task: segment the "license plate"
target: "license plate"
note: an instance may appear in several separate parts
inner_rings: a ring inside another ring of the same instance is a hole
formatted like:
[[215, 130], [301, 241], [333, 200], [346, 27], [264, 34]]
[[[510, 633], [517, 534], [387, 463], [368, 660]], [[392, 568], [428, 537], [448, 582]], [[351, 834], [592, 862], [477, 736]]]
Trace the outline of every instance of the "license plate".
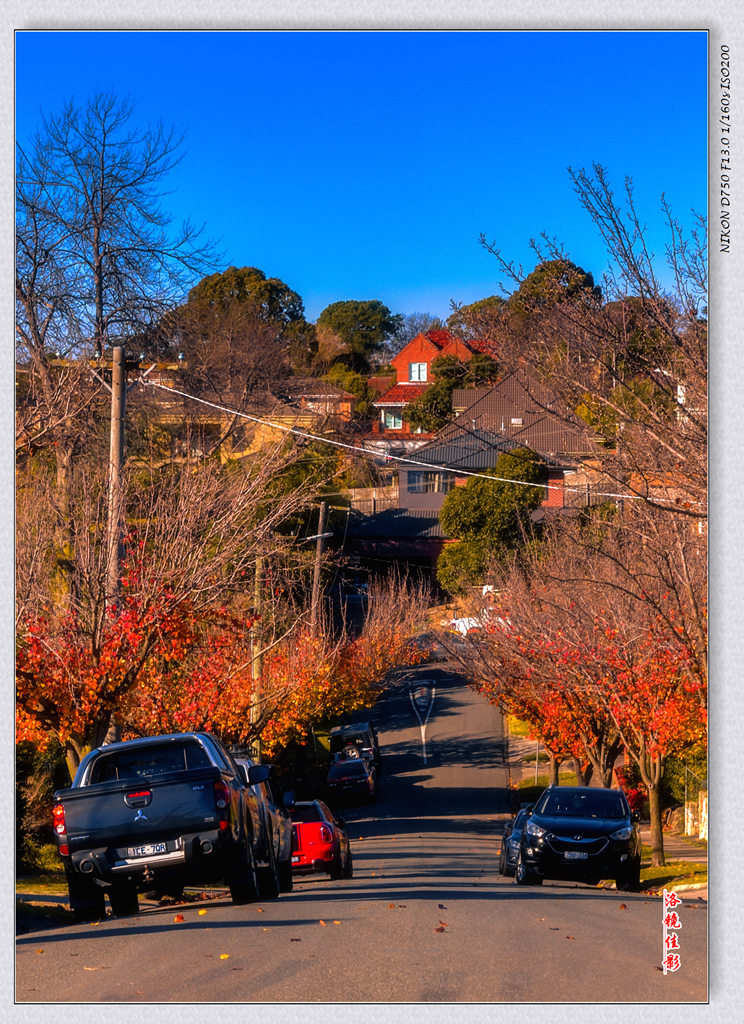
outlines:
[[291, 861], [293, 863], [299, 863], [301, 858], [299, 857], [301, 856], [292, 856]]
[[589, 855], [585, 852], [579, 851], [567, 851], [563, 854], [565, 858], [571, 860], [580, 860], [587, 859]]
[[166, 842], [146, 844], [139, 846], [127, 848], [127, 857], [133, 858], [149, 856], [166, 853]]

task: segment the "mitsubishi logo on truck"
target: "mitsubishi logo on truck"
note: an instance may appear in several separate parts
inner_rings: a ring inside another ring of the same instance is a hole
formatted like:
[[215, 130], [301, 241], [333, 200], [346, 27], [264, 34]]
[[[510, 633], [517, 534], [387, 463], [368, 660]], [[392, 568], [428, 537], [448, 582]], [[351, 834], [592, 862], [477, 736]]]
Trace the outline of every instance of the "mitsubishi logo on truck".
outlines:
[[139, 809], [134, 819], [135, 823], [139, 821], [146, 821], [148, 820], [146, 815], [144, 815], [141, 809]]

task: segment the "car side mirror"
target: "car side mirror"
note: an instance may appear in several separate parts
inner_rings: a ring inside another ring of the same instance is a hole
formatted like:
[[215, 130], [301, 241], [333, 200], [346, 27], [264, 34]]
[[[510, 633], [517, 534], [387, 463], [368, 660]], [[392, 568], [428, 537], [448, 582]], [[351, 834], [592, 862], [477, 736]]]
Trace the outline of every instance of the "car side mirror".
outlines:
[[270, 775], [271, 769], [269, 765], [252, 765], [248, 770], [248, 783], [251, 785], [266, 782]]
[[293, 791], [287, 791], [282, 796], [282, 803], [285, 808], [290, 808], [294, 807], [295, 803], [295, 795]]
[[347, 825], [344, 819], [340, 817], [336, 817], [336, 820], [337, 824], [343, 828]]

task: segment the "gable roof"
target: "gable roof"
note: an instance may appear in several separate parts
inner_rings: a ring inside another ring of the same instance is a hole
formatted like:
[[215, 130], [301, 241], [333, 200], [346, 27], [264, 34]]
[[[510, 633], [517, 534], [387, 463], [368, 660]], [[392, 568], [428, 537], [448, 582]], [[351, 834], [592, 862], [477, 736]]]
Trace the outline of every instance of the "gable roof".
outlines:
[[545, 456], [585, 455], [596, 452], [597, 446], [578, 425], [574, 427], [563, 418], [561, 404], [542, 383], [532, 380], [521, 370], [515, 370], [492, 387], [473, 389], [457, 389], [453, 392], [452, 406], [459, 414], [453, 425], [467, 423], [468, 428], [488, 430], [510, 439]]

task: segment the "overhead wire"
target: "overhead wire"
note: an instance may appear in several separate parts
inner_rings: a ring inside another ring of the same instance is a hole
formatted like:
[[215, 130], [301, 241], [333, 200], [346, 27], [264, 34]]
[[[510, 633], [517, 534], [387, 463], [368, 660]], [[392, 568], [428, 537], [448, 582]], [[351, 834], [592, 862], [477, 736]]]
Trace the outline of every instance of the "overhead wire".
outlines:
[[[217, 411], [302, 438], [353, 452], [357, 456], [378, 461], [403, 463], [424, 469], [452, 473], [452, 467], [423, 461], [419, 459], [388, 453], [380, 453], [335, 439], [313, 434], [300, 428], [278, 423], [198, 397], [171, 386], [141, 377], [140, 382], [147, 387], [154, 387], [172, 394], [176, 394], [188, 400], [204, 405]], [[587, 487], [562, 484], [540, 483], [497, 476], [491, 473], [483, 473], [458, 468], [455, 475], [538, 488], [549, 490], [584, 492]], [[627, 500], [644, 501], [644, 496], [639, 494], [595, 491], [597, 497]], [[654, 497], [655, 502], [674, 502], [673, 498]]]

